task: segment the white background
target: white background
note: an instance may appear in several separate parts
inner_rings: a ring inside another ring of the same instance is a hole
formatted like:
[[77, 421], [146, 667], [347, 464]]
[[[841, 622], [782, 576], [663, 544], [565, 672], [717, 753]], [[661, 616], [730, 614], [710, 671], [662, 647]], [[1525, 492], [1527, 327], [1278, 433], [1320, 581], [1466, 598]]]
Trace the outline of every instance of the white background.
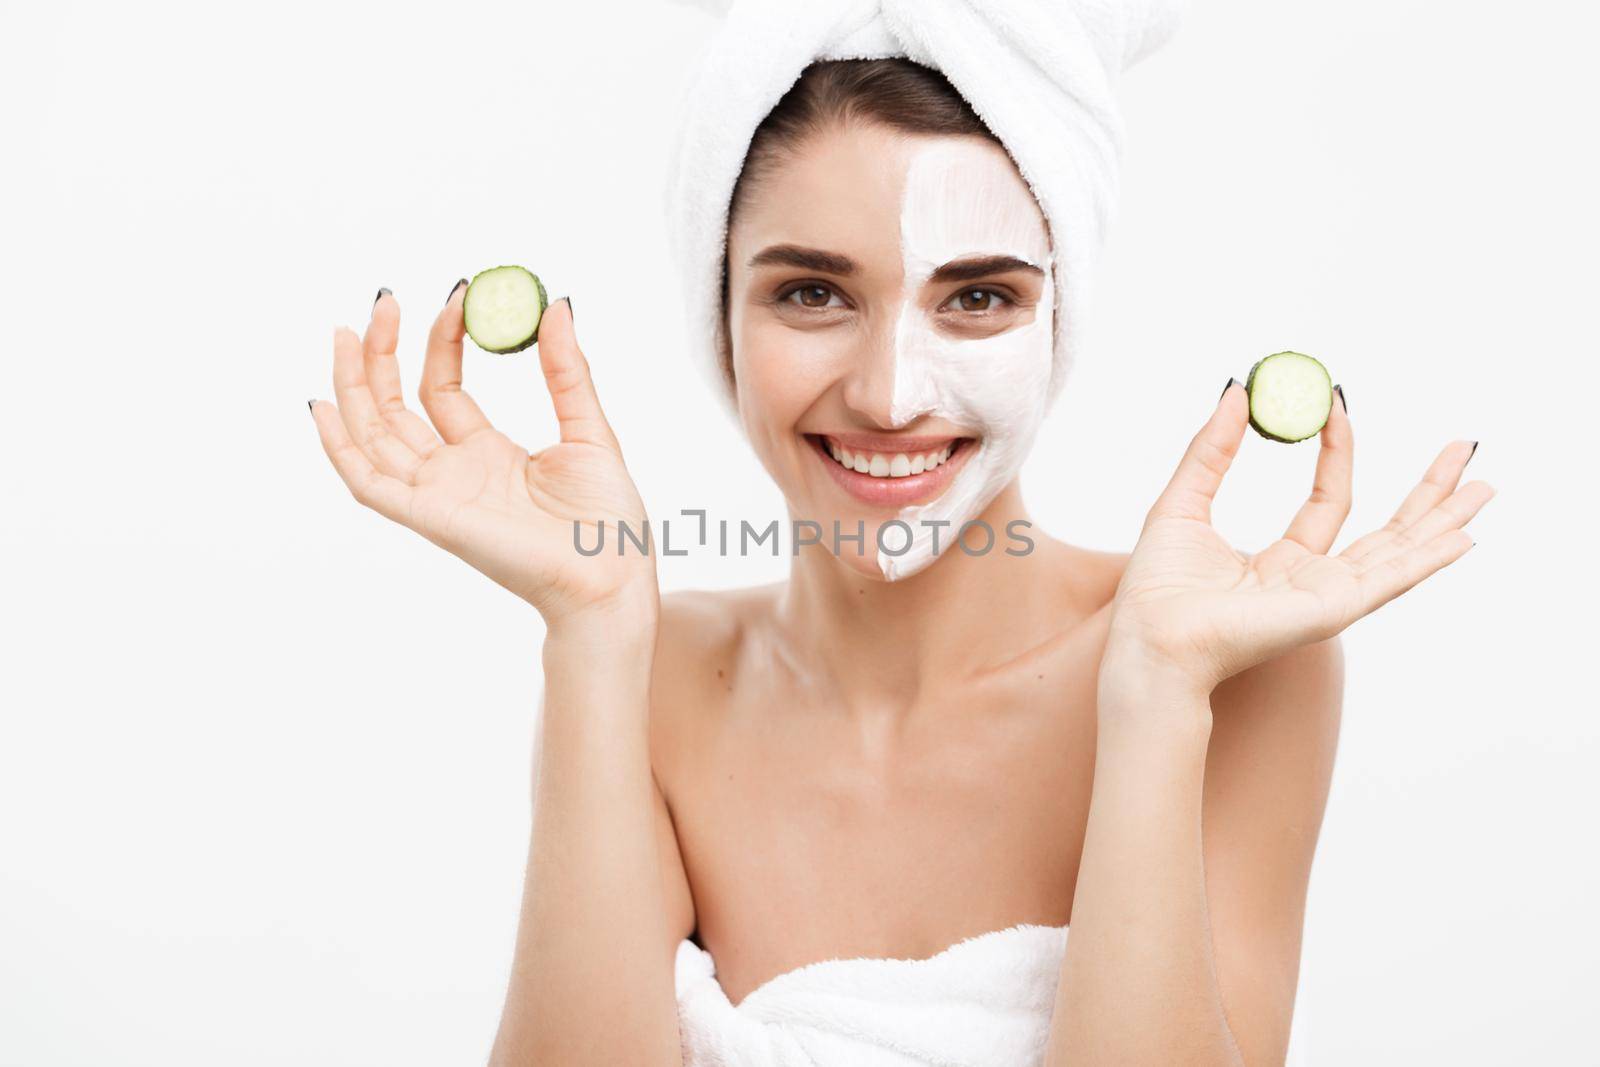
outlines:
[[[0, 45], [4, 105], [2, 603], [0, 750], [0, 1065], [464, 1064], [485, 1058], [504, 992], [529, 824], [528, 765], [542, 628], [535, 612], [453, 558], [354, 503], [322, 455], [304, 401], [329, 395], [331, 327], [363, 324], [380, 284], [402, 302], [402, 367], [414, 391], [424, 329], [456, 277], [499, 262], [525, 262], [573, 302], [579, 336], [652, 515], [693, 507], [759, 520], [782, 515], [778, 494], [688, 365], [659, 192], [678, 93], [710, 22], [696, 11], [640, 4], [5, 5]], [[1340, 543], [1381, 524], [1447, 441], [1483, 441], [1467, 472], [1500, 490], [1472, 527], [1480, 542], [1459, 563], [1346, 632], [1349, 678], [1342, 747], [1313, 882], [1306, 946], [1306, 1022], [1317, 1064], [1591, 1063], [1597, 939], [1594, 462], [1597, 260], [1594, 13], [1571, 3], [1199, 1], [1177, 39], [1127, 77], [1125, 195], [1098, 286], [1094, 333], [1023, 477], [1036, 520], [1057, 537], [1122, 551], [1227, 377], [1282, 347], [1317, 354], [1346, 387], [1357, 438], [1356, 504]], [[1308, 489], [1316, 448], [1277, 446], [1250, 435], [1220, 497], [1217, 525], [1248, 550], [1277, 537]], [[533, 449], [554, 433], [533, 355], [500, 360], [469, 349], [466, 382], [498, 425]], [[663, 562], [664, 587], [736, 586], [781, 577], [782, 561], [697, 555]]]

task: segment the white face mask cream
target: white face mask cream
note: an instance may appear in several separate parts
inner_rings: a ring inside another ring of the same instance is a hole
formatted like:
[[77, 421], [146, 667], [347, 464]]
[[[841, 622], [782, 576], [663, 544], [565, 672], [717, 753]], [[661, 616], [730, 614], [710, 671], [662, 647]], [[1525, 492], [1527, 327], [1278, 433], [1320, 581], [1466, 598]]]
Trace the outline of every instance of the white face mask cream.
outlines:
[[[941, 496], [928, 504], [902, 508], [897, 516], [913, 532], [909, 548], [901, 554], [878, 553], [878, 566], [889, 581], [906, 577], [926, 567], [940, 553], [951, 550], [963, 524], [974, 519], [1017, 474], [1034, 441], [1045, 411], [1053, 360], [1054, 272], [1045, 221], [1027, 185], [991, 143], [966, 139], [940, 139], [914, 144], [902, 196], [901, 239], [905, 286], [896, 331], [892, 422], [897, 429], [926, 414], [943, 418], [977, 439], [975, 449]], [[1030, 321], [985, 338], [960, 337], [938, 330], [937, 315], [960, 315], [961, 311], [932, 313], [920, 305], [920, 292], [936, 268], [955, 259], [993, 254], [1012, 255], [1043, 270], [1042, 291]], [[899, 534], [887, 534], [884, 541], [896, 550], [905, 542]], [[967, 542], [977, 548], [988, 536], [976, 531]]]

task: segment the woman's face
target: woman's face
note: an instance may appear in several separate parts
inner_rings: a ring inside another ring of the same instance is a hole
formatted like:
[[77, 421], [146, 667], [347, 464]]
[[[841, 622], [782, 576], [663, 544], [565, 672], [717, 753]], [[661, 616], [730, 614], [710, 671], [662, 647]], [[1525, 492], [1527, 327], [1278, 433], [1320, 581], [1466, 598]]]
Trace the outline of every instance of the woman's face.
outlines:
[[[1002, 147], [980, 137], [907, 135], [873, 123], [854, 123], [814, 135], [746, 192], [729, 235], [729, 325], [740, 419], [762, 462], [782, 490], [794, 519], [815, 521], [817, 539], [845, 563], [861, 574], [895, 580], [931, 563], [1016, 475], [1038, 430], [1052, 365], [1054, 288], [1048, 229], [1033, 196]], [[984, 532], [974, 529], [965, 542], [975, 552], [986, 542]]]

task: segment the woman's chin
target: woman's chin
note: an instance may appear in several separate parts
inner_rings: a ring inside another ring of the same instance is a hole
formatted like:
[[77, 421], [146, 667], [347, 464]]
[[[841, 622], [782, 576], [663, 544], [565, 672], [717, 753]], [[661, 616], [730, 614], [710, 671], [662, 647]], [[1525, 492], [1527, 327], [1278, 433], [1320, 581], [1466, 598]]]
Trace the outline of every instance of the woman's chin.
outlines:
[[873, 581], [888, 581], [880, 566], [876, 551], [858, 555], [852, 551], [836, 556], [837, 562], [854, 576]]
[[[927, 556], [925, 552], [901, 551], [898, 555], [892, 551], [879, 554], [876, 548], [875, 529], [871, 524], [866, 524], [865, 550], [858, 550], [853, 540], [845, 542], [836, 553], [825, 543], [817, 546], [817, 550], [825, 551], [832, 556], [836, 564], [855, 577], [874, 581], [889, 582], [904, 580], [931, 566], [937, 560]], [[854, 529], [857, 520], [841, 521], [841, 526], [847, 529]], [[886, 543], [898, 537], [899, 531], [891, 531], [886, 536]]]

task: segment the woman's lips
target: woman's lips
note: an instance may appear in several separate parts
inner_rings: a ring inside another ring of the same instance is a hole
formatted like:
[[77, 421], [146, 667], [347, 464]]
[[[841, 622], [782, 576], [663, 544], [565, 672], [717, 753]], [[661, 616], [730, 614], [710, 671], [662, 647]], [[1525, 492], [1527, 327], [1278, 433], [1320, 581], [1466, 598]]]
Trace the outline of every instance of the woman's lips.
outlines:
[[[941, 494], [973, 450], [975, 439], [962, 437], [895, 437], [887, 435], [837, 435], [805, 434], [820, 462], [827, 468], [830, 476], [858, 501], [872, 507], [892, 509], [929, 502]], [[843, 463], [850, 460], [849, 470]]]

